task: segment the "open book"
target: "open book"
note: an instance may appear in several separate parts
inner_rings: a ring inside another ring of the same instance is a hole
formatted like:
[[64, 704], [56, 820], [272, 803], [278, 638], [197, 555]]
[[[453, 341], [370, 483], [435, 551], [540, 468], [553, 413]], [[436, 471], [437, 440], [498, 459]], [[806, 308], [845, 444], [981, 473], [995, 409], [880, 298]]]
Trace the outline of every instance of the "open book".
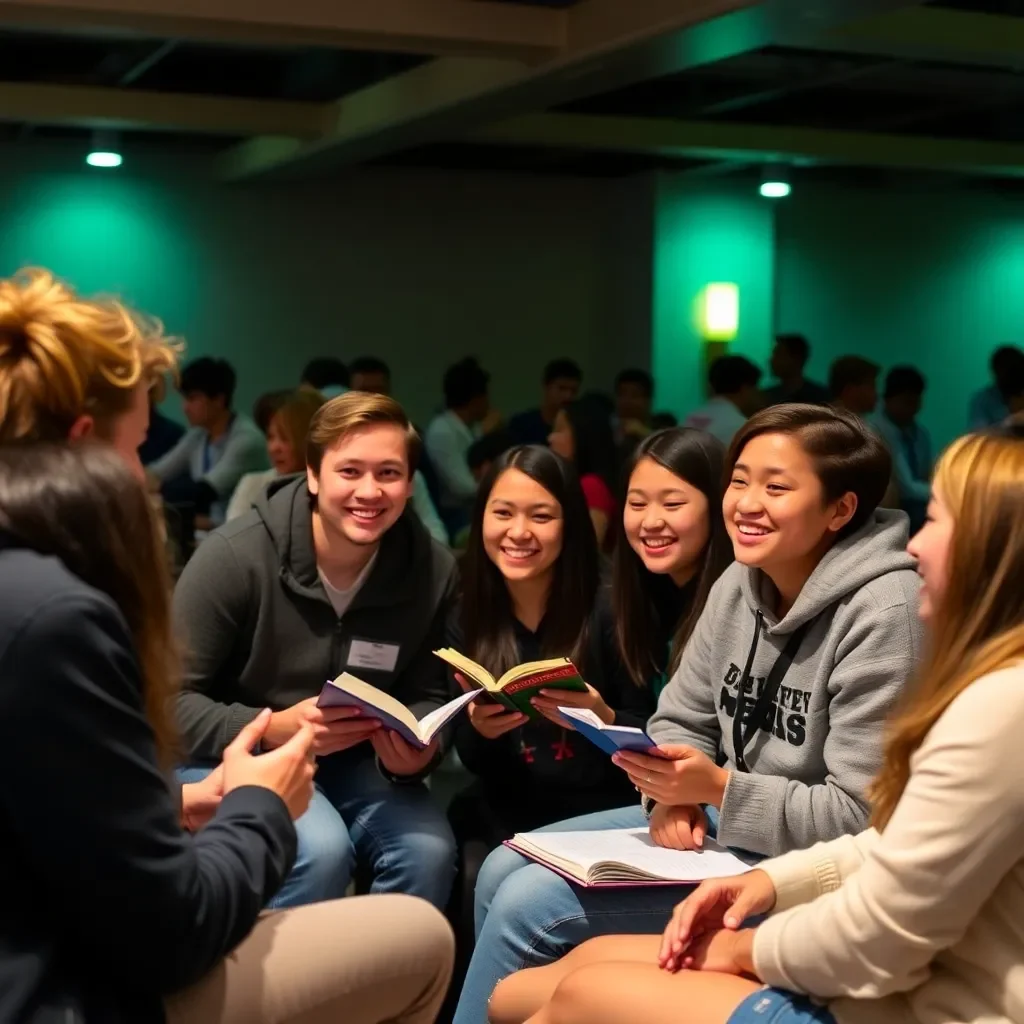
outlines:
[[517, 834], [505, 844], [525, 856], [586, 887], [655, 885], [696, 883], [709, 878], [724, 877], [745, 872], [751, 865], [710, 839], [705, 839], [703, 849], [699, 851], [671, 850], [654, 845], [647, 828], [585, 832], [534, 832]]
[[439, 731], [470, 702], [480, 695], [480, 691], [463, 694], [418, 720], [406, 706], [389, 694], [345, 672], [336, 679], [325, 683], [316, 707], [350, 706], [360, 708], [366, 717], [378, 719], [385, 727], [398, 733], [411, 745], [419, 749], [428, 747]]
[[574, 728], [583, 736], [608, 754], [613, 754], [619, 750], [646, 752], [657, 746], [643, 730], [635, 727], [605, 724], [592, 710], [580, 708], [559, 707], [559, 713], [573, 724]]
[[541, 689], [556, 689], [586, 692], [586, 685], [573, 663], [567, 658], [558, 658], [524, 663], [507, 671], [498, 679], [476, 662], [450, 647], [433, 652], [439, 657], [509, 710], [523, 713], [534, 719], [541, 717], [529, 702]]

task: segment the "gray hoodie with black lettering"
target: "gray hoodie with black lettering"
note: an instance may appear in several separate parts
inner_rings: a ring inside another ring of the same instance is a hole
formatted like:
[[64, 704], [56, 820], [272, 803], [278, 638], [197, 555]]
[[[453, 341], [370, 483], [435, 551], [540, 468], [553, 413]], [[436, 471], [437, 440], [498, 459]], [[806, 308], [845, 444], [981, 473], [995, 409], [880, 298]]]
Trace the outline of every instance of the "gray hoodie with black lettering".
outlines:
[[[866, 789], [881, 765], [884, 723], [916, 665], [922, 632], [917, 615], [919, 580], [905, 548], [908, 531], [905, 513], [879, 509], [859, 531], [837, 543], [824, 557], [781, 622], [774, 614], [774, 588], [761, 571], [734, 563], [715, 584], [677, 670], [663, 692], [647, 731], [658, 744], [690, 744], [714, 758], [721, 753], [730, 775], [720, 813], [718, 840], [728, 846], [771, 856], [864, 829], [868, 815]], [[766, 678], [792, 634], [803, 626], [806, 632], [773, 700], [753, 728], [741, 730], [750, 737], [743, 753], [748, 772], [737, 769], [733, 721], [743, 680], [746, 726]]]

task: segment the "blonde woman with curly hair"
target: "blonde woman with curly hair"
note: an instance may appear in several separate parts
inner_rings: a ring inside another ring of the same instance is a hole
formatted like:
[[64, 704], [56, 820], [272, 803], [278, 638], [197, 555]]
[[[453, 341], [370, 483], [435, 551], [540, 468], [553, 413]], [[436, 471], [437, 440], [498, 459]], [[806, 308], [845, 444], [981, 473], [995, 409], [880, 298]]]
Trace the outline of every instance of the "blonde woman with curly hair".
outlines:
[[[705, 883], [678, 906], [663, 937], [611, 936], [585, 943], [556, 965], [522, 972], [500, 984], [491, 1005], [491, 1021], [543, 1024], [828, 1024], [1020, 1024], [1024, 1019], [1024, 506], [1024, 441], [1007, 429], [998, 434], [967, 436], [946, 451], [937, 468], [926, 524], [908, 545], [923, 581], [920, 614], [931, 634], [928, 655], [890, 727], [883, 766], [872, 788], [873, 828], [775, 858], [742, 876]], [[753, 915], [771, 913], [756, 927], [741, 927]]]

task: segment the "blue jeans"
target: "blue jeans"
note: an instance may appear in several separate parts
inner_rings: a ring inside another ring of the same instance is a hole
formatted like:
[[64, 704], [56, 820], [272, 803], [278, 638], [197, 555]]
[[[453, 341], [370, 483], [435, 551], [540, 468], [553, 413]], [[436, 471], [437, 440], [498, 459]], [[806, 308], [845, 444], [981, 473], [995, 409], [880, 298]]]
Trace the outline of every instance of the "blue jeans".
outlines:
[[[455, 841], [442, 810], [436, 806], [424, 784], [394, 784], [381, 777], [372, 758], [365, 756], [347, 757], [342, 754], [320, 759], [314, 795], [307, 811], [297, 820], [298, 852], [295, 865], [269, 906], [273, 908], [293, 907], [345, 896], [357, 860], [370, 870], [372, 893], [398, 893], [422, 897], [441, 910], [446, 906], [455, 874]], [[196, 782], [210, 773], [212, 767], [188, 767], [177, 772], [180, 782]]]
[[750, 995], [730, 1016], [727, 1024], [836, 1024], [834, 1016], [825, 1007], [816, 1006], [804, 997], [778, 989], [764, 989]]
[[[453, 1024], [485, 1024], [488, 999], [499, 981], [518, 970], [555, 961], [592, 936], [610, 934], [658, 934], [664, 929], [676, 904], [693, 891], [690, 885], [604, 889], [586, 888], [572, 884], [559, 875], [503, 846], [490, 853], [479, 873], [475, 893], [476, 943]], [[559, 822], [536, 831], [585, 831], [646, 827], [647, 822], [639, 803], [635, 806], [604, 811]], [[718, 816], [715, 808], [708, 808], [709, 830], [714, 834]]]

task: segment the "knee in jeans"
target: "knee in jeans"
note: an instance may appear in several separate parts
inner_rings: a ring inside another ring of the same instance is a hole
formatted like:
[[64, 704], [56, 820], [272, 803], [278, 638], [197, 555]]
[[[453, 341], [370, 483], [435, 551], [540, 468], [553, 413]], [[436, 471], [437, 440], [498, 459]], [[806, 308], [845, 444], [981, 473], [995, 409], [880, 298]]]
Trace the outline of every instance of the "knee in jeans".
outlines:
[[405, 836], [402, 845], [404, 858], [417, 873], [432, 877], [440, 873], [453, 874], [456, 862], [456, 846], [454, 838], [447, 830], [435, 833], [431, 832], [410, 833]]
[[476, 898], [479, 905], [490, 906], [499, 890], [508, 878], [515, 872], [526, 869], [529, 865], [521, 855], [503, 846], [499, 846], [488, 854], [478, 872], [476, 884]]
[[340, 898], [345, 894], [354, 868], [354, 851], [345, 826], [339, 820], [338, 827], [318, 827], [301, 833], [299, 851], [293, 873], [311, 902]]
[[[529, 865], [511, 873], [499, 885], [491, 903], [488, 920], [493, 919], [503, 930], [518, 933], [532, 933], [542, 928], [544, 917], [552, 910], [554, 900], [545, 892], [552, 879], [560, 881], [557, 875], [538, 865]], [[487, 867], [486, 862], [481, 872], [481, 880]]]

